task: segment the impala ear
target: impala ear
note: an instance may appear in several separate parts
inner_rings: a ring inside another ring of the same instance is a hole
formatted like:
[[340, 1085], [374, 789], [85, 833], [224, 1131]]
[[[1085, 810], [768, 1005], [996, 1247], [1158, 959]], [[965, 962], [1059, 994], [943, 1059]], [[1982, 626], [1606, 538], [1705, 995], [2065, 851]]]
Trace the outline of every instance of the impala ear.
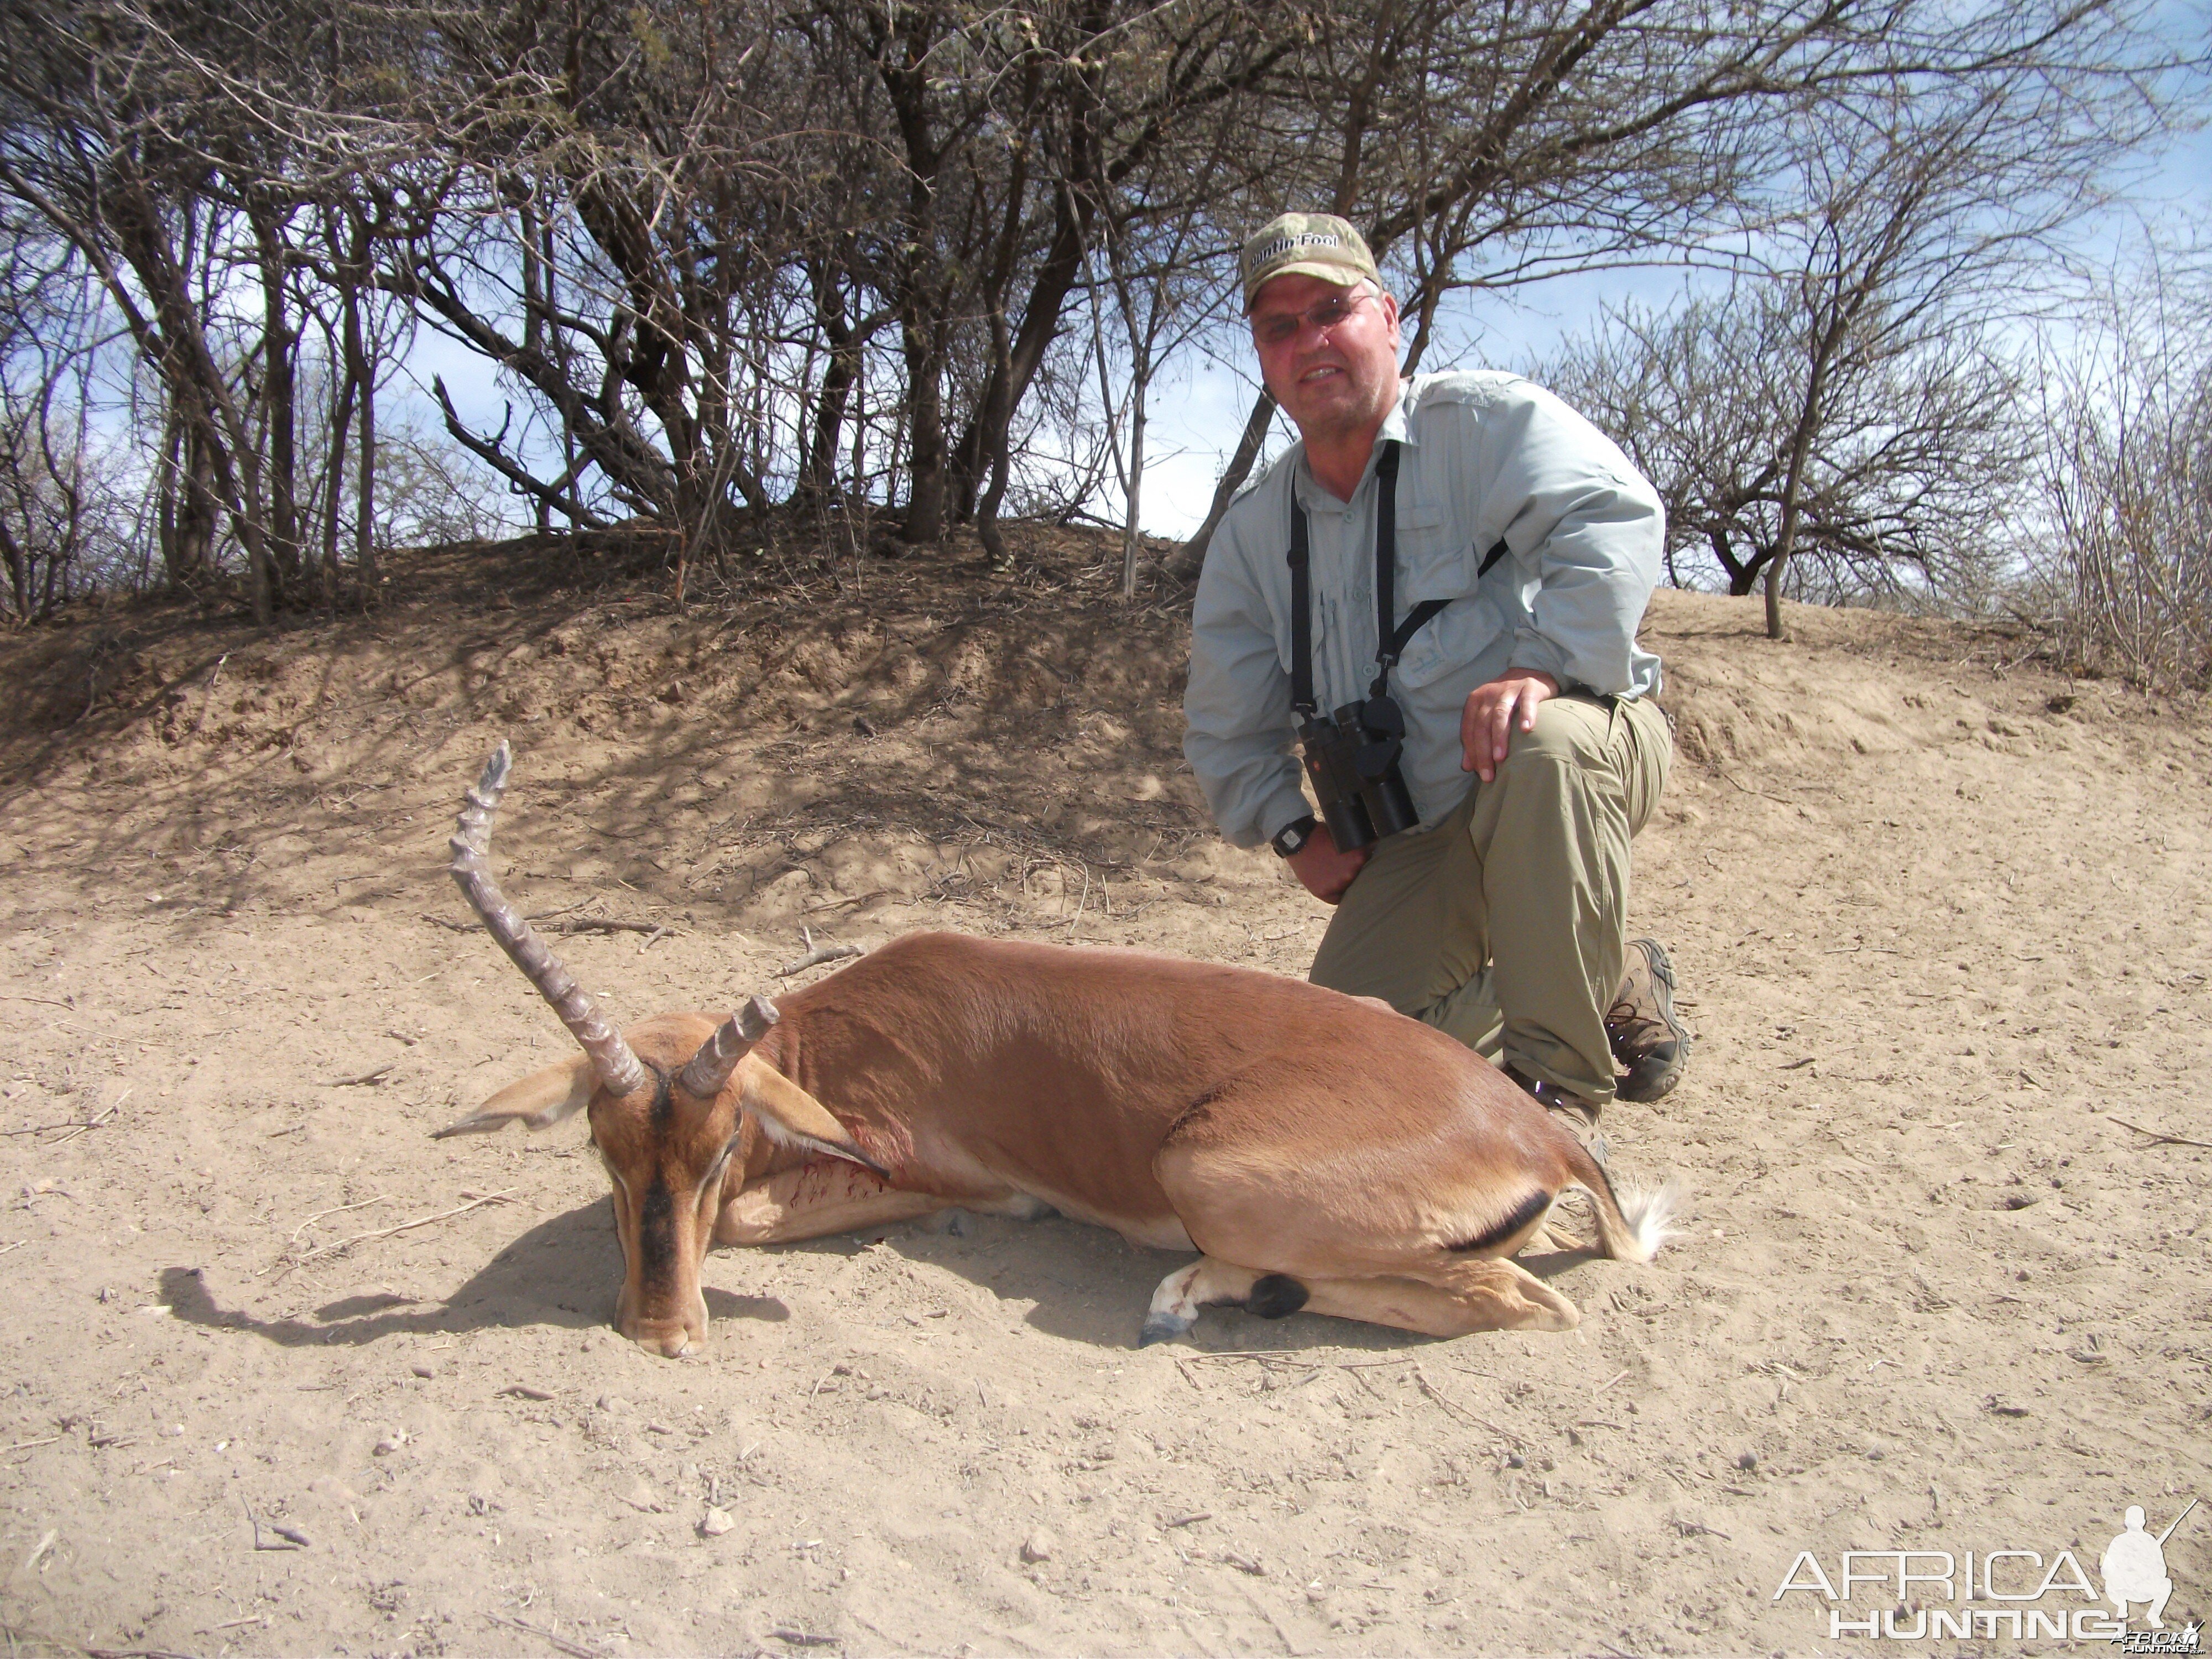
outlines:
[[531, 1130], [543, 1129], [571, 1115], [588, 1104], [597, 1080], [591, 1057], [587, 1054], [547, 1067], [507, 1086], [488, 1100], [477, 1112], [434, 1132], [434, 1138], [496, 1131], [520, 1119]]
[[770, 1139], [781, 1145], [801, 1146], [854, 1163], [888, 1180], [890, 1172], [860, 1148], [844, 1127], [817, 1099], [757, 1056], [748, 1056], [742, 1063], [744, 1089], [740, 1098], [743, 1109], [750, 1114]]

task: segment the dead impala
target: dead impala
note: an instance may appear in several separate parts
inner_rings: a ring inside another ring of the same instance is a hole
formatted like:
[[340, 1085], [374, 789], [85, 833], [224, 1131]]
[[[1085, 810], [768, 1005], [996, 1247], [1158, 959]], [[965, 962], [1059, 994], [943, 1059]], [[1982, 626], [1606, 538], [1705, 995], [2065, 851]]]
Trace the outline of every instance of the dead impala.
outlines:
[[582, 1109], [611, 1178], [624, 1268], [616, 1323], [647, 1349], [677, 1357], [704, 1340], [708, 1321], [699, 1270], [711, 1243], [775, 1243], [912, 1218], [951, 1205], [1025, 1216], [1053, 1211], [1115, 1230], [1137, 1245], [1203, 1253], [1161, 1282], [1140, 1332], [1145, 1343], [1187, 1332], [1201, 1305], [1231, 1304], [1269, 1318], [1304, 1310], [1443, 1336], [1504, 1328], [1562, 1331], [1580, 1319], [1573, 1304], [1509, 1259], [1522, 1247], [1556, 1248], [1545, 1222], [1563, 1188], [1588, 1189], [1605, 1255], [1643, 1263], [1668, 1232], [1669, 1191], [1620, 1193], [1576, 1139], [1496, 1068], [1440, 1032], [1371, 1003], [1262, 972], [1146, 955], [921, 933], [900, 938], [774, 1006], [758, 995], [720, 1024], [706, 1013], [662, 1013], [617, 1034], [495, 885], [486, 864], [489, 830], [511, 765], [502, 741], [460, 812], [450, 870], [486, 927], [574, 1033], [585, 1053], [514, 1083], [441, 1136], [499, 1128], [515, 1119], [539, 1129]]

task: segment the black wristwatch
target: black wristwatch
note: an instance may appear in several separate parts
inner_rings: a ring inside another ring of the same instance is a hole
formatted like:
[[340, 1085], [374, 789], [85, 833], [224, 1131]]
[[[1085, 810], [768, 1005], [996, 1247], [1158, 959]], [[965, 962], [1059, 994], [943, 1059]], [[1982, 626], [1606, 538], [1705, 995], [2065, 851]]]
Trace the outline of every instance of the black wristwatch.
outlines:
[[1270, 844], [1279, 856], [1287, 859], [1300, 852], [1315, 834], [1318, 826], [1317, 819], [1310, 813], [1292, 822], [1279, 830], [1271, 838]]

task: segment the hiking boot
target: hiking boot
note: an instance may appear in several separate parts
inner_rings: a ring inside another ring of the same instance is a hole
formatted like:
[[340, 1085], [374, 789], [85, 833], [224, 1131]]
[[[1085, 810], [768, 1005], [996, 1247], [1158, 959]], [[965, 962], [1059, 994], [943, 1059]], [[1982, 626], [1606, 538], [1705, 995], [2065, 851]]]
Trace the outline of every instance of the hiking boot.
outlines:
[[1569, 1129], [1602, 1169], [1607, 1165], [1608, 1149], [1597, 1127], [1602, 1103], [1589, 1101], [1548, 1082], [1530, 1078], [1510, 1062], [1501, 1068], [1507, 1078], [1529, 1095]]
[[1674, 975], [1668, 956], [1656, 940], [1646, 938], [1631, 941], [1627, 949], [1627, 971], [1604, 1020], [1612, 1054], [1621, 1073], [1615, 1082], [1618, 1098], [1635, 1103], [1656, 1102], [1668, 1094], [1680, 1079], [1691, 1047], [1691, 1036], [1677, 1018], [1673, 1006]]

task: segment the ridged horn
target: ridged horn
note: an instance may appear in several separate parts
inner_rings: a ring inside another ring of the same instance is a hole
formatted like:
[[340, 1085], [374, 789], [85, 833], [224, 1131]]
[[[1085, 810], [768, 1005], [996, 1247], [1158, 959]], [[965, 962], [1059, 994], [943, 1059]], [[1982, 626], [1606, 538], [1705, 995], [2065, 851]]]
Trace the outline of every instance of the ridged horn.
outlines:
[[627, 1094], [642, 1083], [645, 1071], [620, 1034], [605, 1021], [591, 999], [500, 890], [489, 871], [487, 859], [490, 826], [504, 791], [511, 766], [510, 746], [503, 738], [489, 759], [476, 787], [467, 791], [451, 842], [450, 873], [494, 939], [541, 994], [590, 1056], [600, 1081], [617, 1094]]
[[778, 1010], [768, 998], [756, 994], [724, 1022], [687, 1063], [678, 1079], [681, 1086], [696, 1098], [710, 1101], [719, 1095], [740, 1061], [780, 1019]]

